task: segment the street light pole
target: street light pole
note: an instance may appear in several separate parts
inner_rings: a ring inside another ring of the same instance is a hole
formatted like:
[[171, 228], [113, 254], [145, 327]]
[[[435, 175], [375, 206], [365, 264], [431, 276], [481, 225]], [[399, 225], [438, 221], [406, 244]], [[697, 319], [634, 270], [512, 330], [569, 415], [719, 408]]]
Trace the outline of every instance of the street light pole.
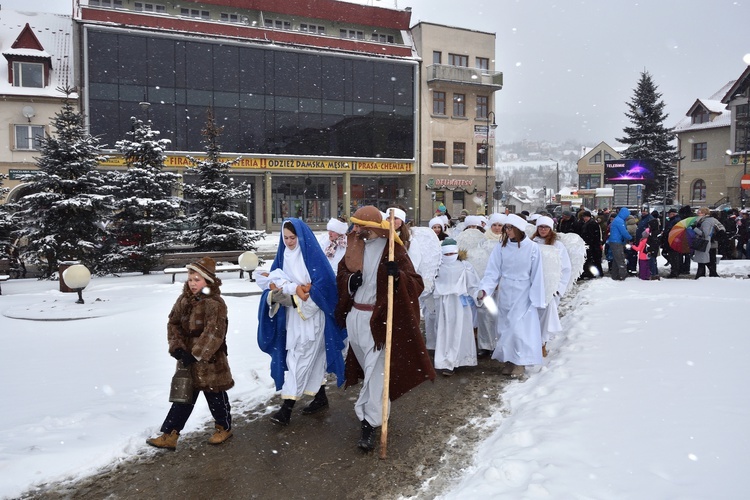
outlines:
[[556, 195], [560, 193], [560, 179], [559, 166], [559, 162], [558, 160], [554, 160], [551, 158], [548, 159], [551, 161], [555, 161], [556, 167], [556, 184], [555, 203], [556, 201]]
[[[497, 126], [495, 120], [495, 115], [494, 111], [489, 111], [487, 118], [486, 138], [485, 145], [485, 200], [484, 215], [489, 216], [489, 186], [488, 182], [490, 165], [490, 128], [495, 129]], [[490, 116], [492, 120], [490, 124]]]

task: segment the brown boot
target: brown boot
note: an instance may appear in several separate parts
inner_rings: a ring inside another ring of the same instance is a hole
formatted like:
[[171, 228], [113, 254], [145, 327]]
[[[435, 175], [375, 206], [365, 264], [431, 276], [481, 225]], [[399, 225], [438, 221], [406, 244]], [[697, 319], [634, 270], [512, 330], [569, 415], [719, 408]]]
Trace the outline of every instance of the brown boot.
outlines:
[[516, 366], [516, 365], [511, 362], [506, 362], [504, 366], [501, 371], [502, 376], [503, 375], [510, 375]]
[[510, 378], [518, 378], [522, 377], [525, 373], [525, 366], [521, 365], [515, 365], [509, 374]]
[[179, 437], [179, 433], [177, 430], [173, 430], [169, 433], [164, 433], [160, 436], [155, 438], [148, 439], [146, 442], [150, 445], [159, 448], [168, 449], [174, 451]]
[[542, 353], [543, 357], [547, 357], [548, 356], [548, 352], [546, 348], [546, 343], [544, 343], [542, 347]]
[[227, 430], [222, 425], [215, 425], [216, 430], [214, 434], [209, 438], [208, 443], [213, 445], [217, 445], [222, 443], [229, 439], [233, 434], [231, 430]]

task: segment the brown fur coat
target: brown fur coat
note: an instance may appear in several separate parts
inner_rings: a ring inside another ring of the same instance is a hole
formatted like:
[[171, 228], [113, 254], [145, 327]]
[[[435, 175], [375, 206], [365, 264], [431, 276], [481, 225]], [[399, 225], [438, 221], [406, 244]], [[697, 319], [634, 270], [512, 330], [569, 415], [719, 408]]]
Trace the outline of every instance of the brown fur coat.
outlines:
[[234, 384], [227, 358], [226, 334], [227, 330], [227, 307], [220, 294], [219, 283], [209, 284], [210, 293], [207, 295], [201, 294], [194, 296], [186, 283], [169, 316], [168, 325], [168, 334], [169, 352], [173, 353], [177, 348], [182, 348], [200, 360], [189, 367], [192, 376], [195, 389], [216, 392], [230, 389]]
[[[389, 399], [393, 401], [426, 380], [434, 380], [435, 372], [428, 354], [420, 328], [419, 296], [423, 290], [424, 286], [421, 276], [416, 273], [404, 247], [396, 244], [394, 257], [399, 269], [399, 282], [394, 294], [394, 310], [393, 315]], [[370, 323], [371, 332], [378, 350], [383, 347], [386, 338], [387, 298], [388, 278], [386, 268], [388, 257], [388, 248], [386, 244], [377, 273], [377, 299]], [[339, 299], [335, 315], [340, 326], [345, 327], [346, 319], [354, 301], [348, 290], [348, 282], [353, 271], [348, 268], [346, 259], [341, 259], [337, 274], [337, 284]], [[354, 385], [365, 376], [362, 367], [350, 349], [346, 361], [346, 387]]]

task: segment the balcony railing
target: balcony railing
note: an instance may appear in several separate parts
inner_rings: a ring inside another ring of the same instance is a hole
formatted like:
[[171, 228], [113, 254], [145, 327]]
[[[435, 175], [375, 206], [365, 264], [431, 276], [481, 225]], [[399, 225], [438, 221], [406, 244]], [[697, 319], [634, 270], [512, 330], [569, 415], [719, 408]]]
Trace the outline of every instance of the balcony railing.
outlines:
[[481, 69], [439, 64], [434, 64], [427, 67], [427, 83], [438, 81], [486, 86], [493, 87], [495, 91], [502, 89], [503, 81], [503, 72], [491, 71]]

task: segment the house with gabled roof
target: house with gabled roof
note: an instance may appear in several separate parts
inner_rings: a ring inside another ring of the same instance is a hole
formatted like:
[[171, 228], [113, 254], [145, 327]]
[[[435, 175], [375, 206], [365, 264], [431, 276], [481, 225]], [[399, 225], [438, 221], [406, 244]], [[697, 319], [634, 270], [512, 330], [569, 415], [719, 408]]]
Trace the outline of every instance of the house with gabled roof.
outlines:
[[[36, 170], [36, 157], [39, 153], [40, 139], [51, 132], [49, 128], [50, 119], [60, 110], [65, 94], [60, 89], [67, 86], [75, 87], [73, 25], [71, 16], [37, 12], [32, 13], [1, 9], [0, 14], [0, 80], [0, 171], [9, 177], [3, 183], [12, 190], [2, 202], [18, 197], [21, 176]], [[72, 98], [75, 106], [78, 96], [74, 94]]]

